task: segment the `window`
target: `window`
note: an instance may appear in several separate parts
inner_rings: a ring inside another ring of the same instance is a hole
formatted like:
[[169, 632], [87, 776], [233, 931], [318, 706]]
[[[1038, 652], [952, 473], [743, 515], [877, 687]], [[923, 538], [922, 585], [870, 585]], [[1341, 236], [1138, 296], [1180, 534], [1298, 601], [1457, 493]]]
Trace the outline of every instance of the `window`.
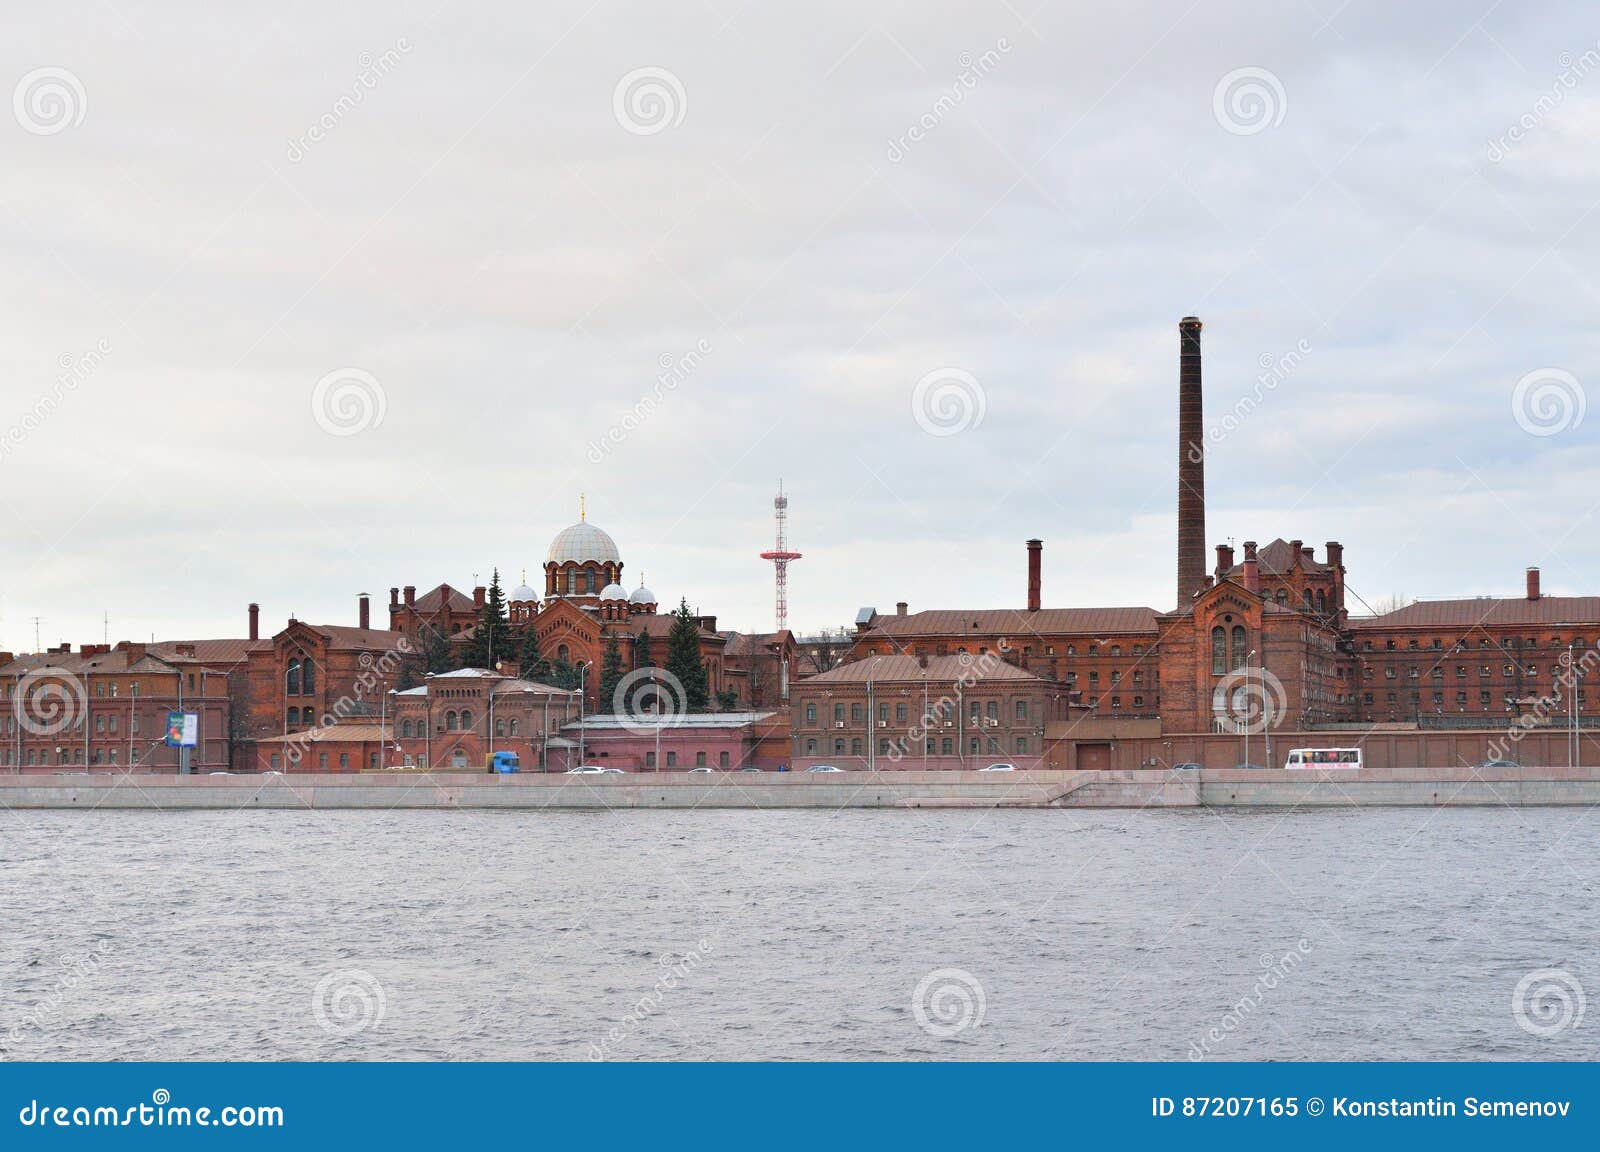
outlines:
[[400, 724], [400, 737], [403, 739], [408, 739], [412, 737], [412, 722], [408, 719], [403, 719]]
[[851, 739], [850, 746], [850, 754], [853, 756], [860, 756], [862, 753], [862, 742], [861, 738], [857, 737]]
[[707, 754], [703, 751], [696, 753], [696, 766], [706, 766], [707, 762]]
[[1326, 600], [1324, 590], [1318, 589], [1315, 594], [1317, 612], [1324, 615], [1326, 611]]
[[1024, 736], [1020, 736], [1015, 738], [1015, 752], [1024, 754], [1028, 752], [1028, 739]]
[[453, 710], [446, 712], [446, 729], [452, 731], [458, 730], [459, 720], [458, 714]]
[[1028, 720], [1028, 704], [1026, 700], [1017, 700], [1015, 706], [1015, 718], [1019, 720]]
[[514, 718], [510, 722], [509, 729], [511, 737], [516, 737], [519, 733], [520, 721]]
[[979, 738], [974, 736], [969, 741], [969, 752], [976, 755], [980, 750], [980, 742]]
[[807, 723], [815, 723], [817, 716], [817, 712], [815, 703], [808, 703], [805, 707], [805, 719]]
[[501, 737], [505, 736], [506, 721], [502, 718], [495, 721], [495, 733], [496, 737]]
[[279, 769], [281, 765], [281, 759], [280, 755], [275, 753], [270, 756], [270, 765], [273, 770]]
[[941, 739], [941, 754], [947, 756], [953, 755], [954, 751], [954, 744], [952, 738], [946, 737]]
[[290, 696], [299, 696], [301, 692], [301, 662], [297, 659], [289, 661], [286, 677], [286, 694]]
[[850, 706], [850, 718], [852, 722], [860, 723], [862, 717], [862, 708], [861, 704], [857, 702], [853, 702]]
[[656, 763], [656, 757], [654, 751], [647, 751], [644, 756], [644, 764], [646, 768], [654, 769]]
[[329, 757], [327, 753], [321, 753], [318, 758], [319, 768], [325, 770], [329, 767]]
[[1247, 659], [1246, 638], [1246, 630], [1241, 626], [1236, 625], [1232, 631], [1232, 647], [1230, 668], [1238, 668], [1244, 665]]
[[1287, 606], [1287, 594], [1285, 589], [1281, 588], [1276, 590], [1275, 601], [1279, 606]]
[[843, 755], [845, 750], [845, 742], [843, 738], [836, 738], [834, 741], [834, 753], [837, 755]]
[[841, 703], [835, 703], [833, 707], [833, 717], [835, 722], [839, 723], [843, 722], [845, 715], [844, 705]]
[[[806, 742], [806, 755], [815, 755], [817, 752], [817, 740], [813, 738], [809, 738]], [[653, 764], [653, 753], [647, 755]]]
[[728, 768], [730, 765], [730, 754], [726, 751], [719, 752], [719, 766], [723, 768]]
[[905, 723], [908, 719], [908, 706], [904, 703], [898, 703], [895, 709], [895, 718], [898, 723]]
[[460, 721], [462, 730], [471, 731], [474, 726], [474, 718], [473, 713], [469, 710], [463, 710]]
[[889, 706], [886, 704], [880, 704], [878, 707], [878, 720], [883, 724], [887, 724], [889, 717]]
[[340, 761], [339, 765], [341, 770], [348, 770], [350, 763], [348, 754], [340, 754]]
[[1227, 655], [1226, 648], [1226, 636], [1224, 628], [1219, 625], [1212, 629], [1211, 638], [1211, 674], [1220, 676], [1228, 671], [1226, 664]]
[[677, 753], [673, 751], [669, 751], [666, 755], [666, 767], [675, 767], [677, 764]]

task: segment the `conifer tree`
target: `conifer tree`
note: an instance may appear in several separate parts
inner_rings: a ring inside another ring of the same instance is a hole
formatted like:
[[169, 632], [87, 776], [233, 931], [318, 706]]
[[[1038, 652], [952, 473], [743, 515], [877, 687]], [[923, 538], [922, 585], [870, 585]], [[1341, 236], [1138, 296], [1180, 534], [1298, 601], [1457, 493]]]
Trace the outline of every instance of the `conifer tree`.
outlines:
[[700, 651], [699, 625], [697, 619], [687, 606], [686, 599], [681, 599], [679, 608], [672, 615], [673, 619], [668, 637], [668, 652], [665, 670], [682, 685], [685, 698], [682, 703], [687, 712], [705, 712], [709, 702], [708, 677]]
[[495, 569], [476, 628], [468, 643], [466, 654], [466, 666], [493, 671], [497, 661], [512, 659], [513, 653], [508, 615], [497, 569]]
[[624, 669], [619, 637], [614, 631], [608, 634], [603, 652], [599, 685], [598, 712], [609, 713], [615, 711], [615, 695], [624, 675]]
[[519, 654], [519, 674], [525, 679], [538, 682], [549, 683], [552, 673], [551, 664], [539, 650], [534, 626], [529, 623], [523, 636]]

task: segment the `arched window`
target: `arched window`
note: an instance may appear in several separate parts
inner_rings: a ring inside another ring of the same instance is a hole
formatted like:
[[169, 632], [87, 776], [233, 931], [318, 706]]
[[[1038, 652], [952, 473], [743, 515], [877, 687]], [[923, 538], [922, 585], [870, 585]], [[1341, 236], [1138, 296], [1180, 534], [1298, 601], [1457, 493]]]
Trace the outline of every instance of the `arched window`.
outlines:
[[473, 713], [469, 710], [464, 710], [461, 715], [460, 723], [463, 730], [471, 730], [473, 727]]
[[315, 693], [315, 666], [312, 659], [308, 658], [303, 661], [302, 668], [302, 686], [303, 694], [310, 695]]
[[513, 737], [517, 736], [519, 732], [519, 721], [513, 718], [510, 722], [510, 735]]
[[1211, 670], [1213, 675], [1222, 675], [1227, 671], [1226, 634], [1224, 628], [1219, 625], [1213, 628], [1211, 635]]
[[299, 713], [297, 708], [292, 707], [287, 710], [286, 717], [286, 722], [288, 726], [293, 727], [298, 725], [299, 721]]
[[506, 723], [504, 719], [498, 719], [495, 723], [495, 733], [496, 737], [505, 737]]
[[1276, 591], [1275, 602], [1281, 606], [1287, 606], [1287, 595], [1285, 589], [1280, 588]]
[[458, 716], [456, 712], [452, 710], [447, 712], [446, 717], [446, 729], [453, 731], [458, 729]]
[[400, 725], [400, 737], [403, 739], [409, 739], [412, 735], [412, 725], [410, 719], [404, 719]]
[[1327, 609], [1325, 590], [1319, 589], [1315, 592], [1316, 607], [1318, 614], [1325, 614]]
[[570, 651], [567, 645], [563, 644], [558, 647], [557, 654], [557, 660], [562, 663], [570, 664]]
[[289, 661], [286, 678], [286, 694], [290, 696], [297, 696], [301, 694], [301, 665], [299, 659]]
[[1312, 592], [1309, 588], [1303, 591], [1304, 609], [1310, 612], [1313, 608], [1313, 601]]
[[1232, 667], [1237, 668], [1243, 664], [1245, 652], [1244, 641], [1244, 629], [1235, 623], [1233, 630], [1233, 656]]

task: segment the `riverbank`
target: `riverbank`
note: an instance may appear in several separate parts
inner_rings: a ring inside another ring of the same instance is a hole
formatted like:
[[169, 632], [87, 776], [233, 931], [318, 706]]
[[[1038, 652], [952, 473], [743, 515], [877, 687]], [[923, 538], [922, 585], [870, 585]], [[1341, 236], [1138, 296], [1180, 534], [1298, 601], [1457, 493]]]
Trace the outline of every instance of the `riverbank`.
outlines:
[[233, 809], [387, 809], [870, 808], [1246, 808], [1409, 806], [1581, 806], [1600, 804], [1600, 767], [1487, 769], [1461, 767], [1359, 772], [1266, 770], [1028, 772], [736, 773], [696, 776], [681, 773], [590, 776], [435, 773], [308, 774], [215, 776], [43, 774], [0, 777], [0, 805], [10, 809], [228, 810]]

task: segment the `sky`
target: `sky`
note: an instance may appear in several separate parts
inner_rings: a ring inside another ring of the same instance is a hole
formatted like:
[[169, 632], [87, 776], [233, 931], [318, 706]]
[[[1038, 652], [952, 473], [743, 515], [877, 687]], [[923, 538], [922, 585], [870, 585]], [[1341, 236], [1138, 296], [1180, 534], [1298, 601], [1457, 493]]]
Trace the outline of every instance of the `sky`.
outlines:
[[354, 624], [359, 592], [385, 604], [389, 587], [536, 577], [552, 537], [586, 510], [620, 545], [627, 577], [743, 631], [773, 626], [772, 499], [780, 478], [791, 498], [790, 625], [803, 632], [849, 623], [859, 607], [1004, 607], [1025, 603], [1025, 539], [1043, 537], [1045, 604], [1173, 606], [1178, 319], [1204, 320], [1210, 540], [1342, 540], [1351, 590], [1365, 601], [1519, 593], [1525, 566], [1541, 565], [1547, 595], [1598, 591], [1600, 315], [1600, 29], [1592, 5], [1417, 3], [832, 3], [278, 3], [254, 7], [110, 0], [8, 12], [0, 42], [0, 258], [0, 649], [83, 641], [243, 636], [251, 600], [271, 632], [289, 618]]

